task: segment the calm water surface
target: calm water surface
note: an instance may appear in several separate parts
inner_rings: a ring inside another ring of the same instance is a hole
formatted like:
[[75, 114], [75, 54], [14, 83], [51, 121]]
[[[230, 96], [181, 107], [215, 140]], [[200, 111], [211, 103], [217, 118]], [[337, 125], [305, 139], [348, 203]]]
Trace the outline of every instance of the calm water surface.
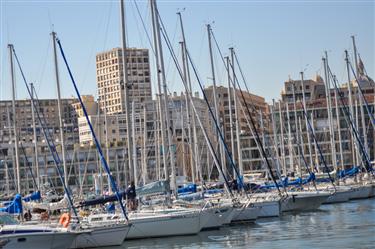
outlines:
[[135, 240], [131, 241], [127, 241], [120, 247], [110, 247], [114, 249], [161, 248], [187, 248], [191, 249], [200, 248], [279, 248], [287, 249], [292, 248], [375, 248], [375, 198], [366, 200], [354, 201], [340, 204], [328, 205], [323, 205], [318, 211], [284, 215], [280, 218], [276, 218], [259, 220], [254, 224], [238, 225], [225, 227], [215, 231], [202, 232], [194, 236], [184, 236], [168, 238]]

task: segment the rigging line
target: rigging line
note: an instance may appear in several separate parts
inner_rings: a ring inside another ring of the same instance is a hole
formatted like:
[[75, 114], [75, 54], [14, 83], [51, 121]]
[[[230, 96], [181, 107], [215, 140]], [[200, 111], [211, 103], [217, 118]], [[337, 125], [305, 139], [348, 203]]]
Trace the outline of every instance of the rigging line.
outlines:
[[[45, 137], [48, 147], [53, 157], [55, 166], [56, 169], [65, 192], [68, 198], [68, 199], [70, 206], [74, 213], [75, 217], [79, 218], [78, 217], [78, 215], [68, 189], [68, 186], [65, 185], [64, 177], [62, 172], [59, 166], [61, 162], [61, 161], [54, 145], [53, 140], [52, 138], [51, 142], [48, 138], [48, 134], [46, 131], [46, 127], [42, 124], [40, 115], [38, 110], [34, 101], [31, 101], [33, 103], [35, 111], [36, 111], [37, 117], [42, 127], [43, 133]], [[23, 79], [25, 85], [31, 99], [32, 100], [33, 100], [33, 95], [31, 92], [24, 74], [19, 60], [15, 50], [12, 46], [12, 51], [14, 55], [19, 69]], [[79, 219], [77, 219], [78, 224], [79, 223]]]
[[[234, 74], [234, 81], [232, 81], [232, 83], [235, 87], [236, 82], [237, 84], [242, 98], [244, 102], [247, 113], [250, 120], [251, 126], [252, 124], [254, 135], [255, 133], [255, 139], [260, 146], [260, 151], [265, 161], [270, 174], [272, 179], [274, 183], [277, 188], [279, 195], [281, 195], [281, 191], [278, 184], [277, 183], [276, 178], [273, 173], [271, 165], [268, 159], [268, 156], [264, 148], [257, 129], [255, 123], [255, 122], [250, 111], [247, 101], [245, 99], [244, 94], [238, 80], [237, 79], [236, 74]], [[245, 83], [245, 85], [247, 89], [247, 85]], [[233, 67], [233, 64], [230, 65]], [[215, 37], [214, 40], [216, 40]], [[242, 70], [239, 71], [242, 72]], [[237, 63], [238, 65], [238, 60]], [[247, 91], [250, 93], [248, 90]]]
[[[36, 182], [31, 166], [30, 167], [29, 163], [26, 153], [25, 149], [22, 142], [21, 141], [20, 145], [22, 153], [23, 154], [26, 165], [27, 166], [32, 178], [33, 183], [34, 187], [34, 189], [35, 189], [39, 190], [37, 185]], [[28, 181], [27, 184], [28, 186]]]
[[235, 169], [236, 174], [241, 187], [245, 186], [243, 184], [243, 182], [241, 176], [232, 157], [223, 135], [219, 126], [217, 119], [216, 119], [211, 107], [210, 107], [208, 99], [206, 94], [201, 83], [197, 70], [194, 64], [190, 55], [189, 51], [186, 48], [186, 53], [198, 82], [199, 86], [201, 90], [205, 101], [208, 107], [209, 112], [214, 122], [215, 127], [219, 135], [221, 142], [223, 145], [225, 149], [226, 154], [229, 159], [231, 165], [233, 169]]
[[[280, 195], [281, 195], [281, 192], [277, 183], [276, 178], [273, 173], [271, 165], [268, 159], [267, 153], [266, 152], [263, 146], [258, 132], [256, 128], [255, 123], [249, 109], [247, 102], [245, 99], [242, 89], [236, 76], [236, 74], [234, 74], [234, 78], [233, 80], [231, 79], [232, 84], [235, 85], [236, 83], [237, 82], [242, 98], [244, 101], [246, 109], [255, 133], [256, 140], [257, 140], [259, 144], [261, 149], [261, 153], [263, 156], [265, 160], [270, 174]], [[210, 31], [211, 33], [222, 60], [224, 64], [228, 71], [229, 71], [229, 65], [227, 68], [223, 56], [215, 36], [212, 30], [212, 28]], [[241, 74], [243, 75], [241, 68], [239, 66]], [[245, 84], [247, 91], [250, 93], [248, 90], [247, 85]], [[236, 57], [237, 60], [237, 58], [236, 53], [234, 53]], [[233, 68], [233, 64], [230, 63], [232, 66]], [[238, 59], [237, 62], [238, 64]]]
[[362, 156], [362, 160], [366, 165], [365, 169], [367, 170], [365, 171], [370, 171], [374, 173], [372, 169], [372, 167], [370, 163], [370, 159], [366, 151], [365, 150], [361, 140], [358, 134], [358, 131], [355, 126], [352, 119], [352, 116], [348, 108], [343, 99], [344, 99], [344, 95], [342, 91], [338, 88], [338, 85], [336, 77], [332, 77], [334, 76], [329, 66], [327, 65], [329, 75], [330, 75], [333, 80], [333, 81], [336, 91], [340, 97], [340, 101], [345, 114], [344, 116], [346, 121], [351, 127], [352, 135], [353, 133], [357, 142], [357, 145], [360, 149]]
[[186, 81], [184, 79], [182, 71], [178, 62], [178, 60], [174, 52], [173, 48], [167, 35], [165, 32], [165, 30], [163, 22], [158, 12], [157, 13], [157, 14], [160, 20], [161, 26], [162, 24], [161, 32], [166, 43], [172, 58], [179, 73], [179, 75], [185, 88], [185, 89], [188, 93], [188, 95], [193, 111], [197, 117], [197, 120], [202, 129], [204, 135], [216, 165], [226, 183], [225, 186], [230, 195], [233, 197], [233, 194], [230, 188], [229, 189], [229, 184], [227, 179], [225, 175], [224, 176], [223, 168], [220, 163], [220, 161], [214, 151], [215, 151], [210, 139], [209, 138], [206, 131], [203, 128], [203, 126], [200, 118], [193, 102], [192, 96], [191, 95], [187, 89], [188, 89]]
[[[370, 111], [369, 106], [369, 105], [366, 99], [359, 81], [356, 74], [350, 61], [348, 60], [349, 65], [357, 83], [358, 88], [365, 103], [366, 111], [367, 109], [368, 114], [370, 117], [372, 121], [372, 125], [374, 129], [375, 127], [375, 119], [373, 113]], [[349, 82], [348, 84], [350, 84]]]
[[[47, 63], [47, 57], [48, 59], [51, 44], [51, 40], [49, 38], [48, 41], [46, 53], [44, 58], [45, 59], [41, 61], [40, 67], [38, 71], [40, 72], [39, 77], [39, 82], [42, 82], [44, 75], [45, 70]], [[38, 90], [39, 91], [40, 89], [40, 85]], [[35, 81], [37, 80], [36, 78]]]
[[146, 34], [147, 38], [148, 41], [152, 51], [155, 56], [155, 51], [153, 47], [149, 33], [147, 29], [143, 18], [140, 12], [139, 7], [136, 0], [133, 1], [133, 2], [135, 5], [137, 12], [142, 24], [142, 26]]
[[306, 118], [309, 129], [314, 140], [317, 148], [320, 155], [321, 161], [322, 161], [324, 165], [330, 180], [336, 192], [336, 186], [334, 185], [334, 181], [329, 172], [329, 169], [327, 165], [324, 157], [320, 146], [315, 135], [315, 133], [312, 128], [310, 121], [306, 112], [305, 111], [304, 107], [302, 104], [302, 109], [303, 113]]
[[72, 73], [69, 66], [62, 47], [60, 40], [56, 37], [56, 42], [58, 43], [60, 51], [69, 74], [71, 80], [81, 105], [86, 118], [86, 120], [89, 126], [96, 145], [98, 151], [100, 155], [100, 158], [107, 173], [108, 174], [111, 181], [112, 189], [115, 190], [116, 196], [120, 204], [124, 216], [128, 221], [128, 218], [126, 214], [125, 208], [123, 204], [122, 199], [118, 191], [117, 185], [113, 177], [110, 173], [110, 170], [102, 151], [101, 146], [95, 134], [93, 127], [89, 118], [88, 115], [87, 111], [84, 105], [80, 94]]

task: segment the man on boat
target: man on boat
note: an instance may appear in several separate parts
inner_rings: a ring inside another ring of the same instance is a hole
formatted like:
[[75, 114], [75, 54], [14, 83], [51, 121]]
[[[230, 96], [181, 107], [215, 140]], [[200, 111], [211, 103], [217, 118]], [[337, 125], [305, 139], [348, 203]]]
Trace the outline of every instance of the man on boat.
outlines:
[[132, 181], [130, 185], [128, 187], [125, 192], [127, 199], [127, 206], [129, 210], [129, 211], [133, 211], [137, 209], [137, 206], [136, 193], [134, 181]]

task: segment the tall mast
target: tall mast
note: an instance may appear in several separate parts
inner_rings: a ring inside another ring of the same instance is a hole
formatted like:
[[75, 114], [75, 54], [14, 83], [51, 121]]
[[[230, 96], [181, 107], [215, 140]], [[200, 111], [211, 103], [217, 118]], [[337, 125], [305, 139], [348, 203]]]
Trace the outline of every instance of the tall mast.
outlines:
[[129, 85], [128, 74], [127, 53], [126, 34], [125, 15], [125, 11], [124, 0], [121, 0], [120, 3], [121, 28], [122, 55], [123, 72], [124, 103], [125, 102], [124, 110], [126, 114], [127, 140], [127, 150], [128, 162], [129, 176], [125, 176], [125, 184], [127, 187], [127, 178], [133, 181], [135, 177], [134, 170], [133, 160], [132, 155], [132, 138], [130, 134], [131, 129], [130, 116], [131, 110], [129, 93], [130, 83]]
[[[237, 151], [238, 155], [237, 155], [240, 174], [242, 176], [244, 172], [243, 171], [243, 166], [241, 149], [240, 132], [240, 121], [238, 103], [238, 98], [237, 93], [236, 82], [234, 82], [233, 95], [235, 111], [235, 119], [236, 131], [236, 135]], [[233, 80], [236, 81], [237, 79], [235, 72], [234, 64], [235, 59], [234, 58], [234, 48], [232, 47], [230, 48], [229, 48], [231, 52], [232, 70]]]
[[[368, 140], [367, 138], [366, 127], [364, 112], [364, 97], [358, 90], [358, 96], [361, 113], [361, 121], [363, 136], [365, 149], [367, 153], [369, 153]], [[358, 59], [357, 46], [356, 48], [355, 37], [351, 35], [353, 46], [354, 57], [355, 67], [356, 71], [357, 79], [360, 79], [359, 70]], [[360, 83], [361, 82], [357, 82], [358, 86]]]
[[[348, 88], [349, 106], [350, 114], [353, 118], [354, 116], [353, 104], [352, 93], [352, 85], [350, 76], [349, 61], [348, 51], [346, 49], [345, 51], [345, 58], [347, 71], [348, 83]], [[351, 144], [353, 159], [353, 164], [355, 164], [355, 158], [356, 148], [355, 143], [353, 138], [353, 134], [351, 131], [352, 136], [351, 139]], [[355, 125], [354, 123], [353, 125]]]
[[[319, 153], [318, 152], [317, 143], [314, 143], [315, 155], [315, 162], [317, 165], [317, 171], [320, 172], [320, 166], [318, 156]], [[312, 111], [310, 117], [312, 129], [313, 130], [313, 134], [317, 134], [315, 133], [314, 118], [314, 114]]]
[[[181, 106], [179, 111], [181, 114], [181, 147], [182, 153], [182, 165], [183, 175], [185, 176], [187, 175], [186, 166], [186, 161], [185, 140], [185, 136], [184, 119], [184, 112], [183, 114], [184, 109], [181, 100]], [[189, 144], [190, 146], [190, 141]], [[187, 106], [187, 103], [186, 104]]]
[[287, 101], [286, 105], [286, 108], [288, 124], [288, 141], [289, 157], [290, 169], [295, 173], [296, 173], [295, 170], [294, 160], [293, 153], [293, 148], [291, 132], [290, 116], [289, 109], [289, 103]]
[[[306, 131], [307, 141], [309, 150], [310, 166], [311, 168], [312, 166], [312, 173], [313, 171], [313, 163], [312, 148], [310, 134], [307, 129], [308, 129], [308, 123], [307, 116], [305, 116], [304, 119], [305, 119]], [[303, 107], [307, 114], [308, 114], [308, 110], [307, 108], [305, 92], [304, 79], [304, 71], [300, 72], [301, 78], [302, 95], [303, 99]]]
[[10, 68], [12, 87], [12, 108], [13, 118], [12, 116], [13, 122], [14, 141], [15, 155], [15, 163], [16, 163], [15, 167], [16, 171], [17, 193], [21, 193], [20, 172], [19, 155], [18, 146], [19, 140], [18, 142], [17, 129], [17, 116], [16, 111], [15, 94], [16, 96], [15, 81], [14, 67], [13, 56], [13, 46], [12, 44], [8, 44], [10, 60]]
[[[156, 42], [155, 47], [158, 47], [158, 51], [157, 55], [157, 59], [160, 63], [160, 67], [158, 71], [161, 73], [163, 89], [163, 95], [165, 116], [167, 127], [167, 131], [168, 143], [167, 145], [170, 158], [171, 172], [171, 189], [176, 190], [176, 178], [175, 157], [174, 148], [172, 148], [172, 137], [173, 133], [172, 128], [170, 121], [170, 117], [168, 99], [168, 94], [166, 82], [166, 79], [164, 63], [161, 40], [160, 31], [159, 15], [158, 13], [156, 0], [150, 0], [153, 17], [153, 26], [154, 38], [156, 38]], [[174, 191], [175, 195], [177, 195], [177, 191]], [[166, 170], [168, 165], [165, 165]], [[166, 177], [169, 177], [168, 173]]]
[[137, 155], [136, 140], [136, 136], [135, 117], [135, 103], [133, 100], [132, 105], [132, 144], [133, 148], [132, 149], [133, 155], [133, 159], [134, 177], [134, 183], [137, 188], [138, 185], [138, 164], [137, 166], [138, 160]]
[[[188, 106], [189, 110], [189, 115], [191, 123], [190, 127], [190, 133], [192, 129], [193, 137], [191, 141], [192, 141], [194, 145], [193, 148], [194, 157], [194, 161], [196, 166], [197, 176], [200, 176], [202, 179], [202, 166], [200, 161], [198, 157], [199, 152], [198, 151], [198, 143], [197, 132], [196, 119], [195, 115], [192, 115], [191, 107], [189, 102]], [[193, 93], [190, 74], [188, 59], [186, 55], [187, 48], [187, 44], [184, 31], [184, 27], [183, 25], [181, 12], [178, 13], [180, 19], [180, 23], [182, 35], [184, 50], [184, 54], [183, 52], [185, 65], [184, 72], [186, 69], [186, 79], [190, 95], [193, 96], [192, 93]], [[199, 170], [199, 175], [198, 173]]]
[[275, 111], [275, 101], [276, 100], [272, 99], [271, 113], [272, 129], [273, 138], [275, 143], [275, 149], [277, 160], [277, 168], [278, 172], [282, 172], [280, 170], [280, 158], [279, 147], [279, 143], [278, 139], [277, 134]]
[[[355, 100], [354, 104], [355, 112], [354, 116], [355, 118], [355, 123], [358, 130], [359, 124], [359, 115], [358, 108], [359, 110], [358, 101], [359, 100]], [[360, 165], [361, 162], [361, 158], [358, 146], [357, 149], [358, 150], [356, 154], [355, 153], [356, 157], [356, 165]], [[356, 145], [357, 147], [357, 144]]]
[[337, 170], [337, 166], [336, 149], [334, 136], [333, 123], [332, 110], [332, 106], [330, 88], [330, 83], [328, 73], [328, 55], [326, 50], [325, 53], [325, 58], [323, 58], [324, 69], [325, 77], [325, 84], [326, 100], [328, 119], [330, 139], [331, 149], [331, 153], [332, 165], [335, 170]]
[[40, 188], [40, 182], [39, 167], [38, 144], [36, 130], [36, 125], [34, 105], [34, 91], [35, 91], [33, 83], [30, 83], [31, 93], [32, 98], [31, 99], [31, 107], [32, 115], [33, 131], [34, 149], [34, 166], [36, 170], [36, 175], [37, 179], [36, 179], [38, 191]]
[[[188, 98], [189, 91], [191, 95], [190, 88], [185, 91], [185, 97], [187, 113], [188, 134], [189, 148], [190, 154], [189, 152], [190, 160], [190, 165], [191, 169], [192, 181], [194, 183], [196, 183], [196, 170], [194, 164], [195, 163], [197, 163], [194, 156], [195, 154], [195, 146], [192, 144], [195, 143], [195, 139], [193, 143], [193, 138], [191, 133], [192, 129], [190, 121], [191, 114], [190, 105]], [[186, 58], [186, 51], [184, 42], [180, 42], [181, 46], [182, 61], [183, 77], [185, 82], [187, 82], [187, 70], [186, 65], [187, 67]], [[180, 17], [181, 27], [182, 31], [183, 29], [181, 18], [181, 15], [179, 15]]]
[[[164, 147], [164, 142], [165, 144], [164, 135], [164, 131], [159, 127], [161, 126], [163, 122], [162, 121], [160, 109], [161, 106], [160, 95], [157, 95], [157, 105], [153, 105], [156, 110], [156, 118], [154, 122], [155, 128], [156, 137], [155, 144], [156, 164], [156, 179], [159, 181], [161, 178], [161, 169], [160, 146], [160, 142], [162, 143], [163, 149]], [[163, 137], [162, 141], [160, 141], [160, 135]], [[163, 157], [163, 162], [164, 164], [166, 160], [164, 160], [164, 155]]]
[[147, 118], [146, 105], [144, 105], [143, 108], [144, 113], [143, 114], [143, 120], [144, 118], [143, 127], [143, 165], [142, 175], [143, 177], [143, 185], [145, 185], [147, 180], [147, 143], [148, 139], [147, 124]]
[[[292, 85], [293, 103], [294, 118], [295, 130], [294, 130], [296, 134], [296, 140], [298, 140], [294, 142], [299, 143], [298, 128], [297, 114], [296, 105], [295, 85], [295, 84], [293, 81]], [[301, 162], [301, 155], [300, 146], [297, 146], [298, 158], [299, 159], [298, 166], [298, 172], [300, 176], [302, 175]], [[290, 119], [289, 122], [291, 122]]]
[[[106, 155], [106, 159], [108, 163], [110, 162], [109, 157], [109, 149], [108, 132], [108, 128], [107, 111], [107, 105], [106, 94], [104, 94], [104, 120], [105, 126], [104, 124], [105, 132], [105, 139]], [[111, 189], [110, 179], [109, 178], [111, 176], [108, 176], [108, 183], [109, 192], [112, 192]], [[98, 118], [98, 123], [100, 123], [100, 118]], [[118, 182], [116, 183], [120, 185], [120, 183]], [[100, 111], [100, 108], [97, 109]], [[98, 133], [101, 134], [101, 133], [102, 132]]]
[[[229, 111], [229, 115], [230, 131], [231, 149], [232, 156], [234, 159], [235, 153], [234, 137], [233, 126], [232, 107], [232, 96], [231, 98], [232, 92], [230, 74], [229, 68], [230, 70], [230, 64], [229, 57], [225, 57], [227, 65], [228, 71], [227, 69], [228, 79], [228, 93]], [[233, 170], [233, 176], [235, 176], [236, 175], [235, 170], [234, 168]]]
[[287, 175], [286, 162], [285, 149], [284, 134], [283, 117], [284, 119], [283, 115], [281, 101], [278, 102], [279, 106], [279, 112], [280, 124], [281, 142], [281, 151], [282, 159], [283, 166], [282, 164], [283, 169], [283, 173], [286, 177]]
[[[342, 142], [341, 131], [340, 114], [340, 110], [338, 106], [338, 100], [337, 91], [334, 91], [335, 95], [335, 99], [336, 115], [336, 120], [338, 128], [338, 134], [339, 144], [340, 162], [341, 170], [344, 170], [344, 162], [343, 153]], [[333, 81], [336, 81], [336, 78], [335, 75]]]
[[[211, 68], [213, 88], [213, 95], [215, 114], [215, 118], [221, 127], [220, 122], [218, 107], [217, 101], [216, 86], [216, 81], [214, 65], [213, 53], [212, 49], [211, 34], [211, 25], [207, 24], [208, 41], [209, 47], [209, 52]], [[216, 141], [220, 151], [221, 160], [221, 164], [224, 174], [226, 171], [224, 153], [222, 144], [220, 144], [219, 137], [219, 131], [217, 131]]]
[[63, 120], [62, 119], [63, 115], [62, 111], [60, 83], [59, 74], [56, 44], [56, 33], [52, 31], [53, 47], [54, 58], [55, 72], [55, 76], [56, 84], [58, 99], [57, 103], [58, 103], [59, 124], [60, 136], [60, 141], [62, 156], [64, 175], [64, 182], [67, 187], [68, 185], [68, 171], [66, 163], [65, 149], [64, 130]]

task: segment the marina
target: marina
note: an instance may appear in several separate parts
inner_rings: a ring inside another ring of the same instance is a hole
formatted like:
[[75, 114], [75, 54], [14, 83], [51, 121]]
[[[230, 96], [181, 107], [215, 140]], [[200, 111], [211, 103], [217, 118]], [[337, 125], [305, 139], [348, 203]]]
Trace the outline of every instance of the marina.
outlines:
[[[195, 36], [189, 29], [195, 21], [181, 8], [174, 14], [175, 30], [171, 32], [170, 10], [165, 2], [156, 0], [142, 1], [117, 0], [106, 3], [95, 3], [92, 11], [102, 4], [110, 9], [102, 12], [105, 42], [117, 35], [116, 46], [93, 47], [87, 70], [93, 83], [85, 84], [77, 60], [87, 48], [81, 44], [79, 53], [71, 44], [68, 31], [50, 22], [49, 43], [46, 55], [52, 61], [41, 63], [42, 77], [46, 69], [55, 93], [49, 92], [48, 99], [38, 97], [43, 90], [40, 82], [29, 82], [36, 76], [28, 69], [34, 66], [29, 60], [34, 51], [24, 49], [25, 44], [9, 37], [5, 52], [9, 71], [4, 71], [0, 107], [0, 249], [157, 248], [372, 248], [375, 242], [375, 81], [371, 78], [373, 61], [368, 57], [367, 34], [344, 36], [350, 46], [345, 45], [341, 57], [319, 47], [320, 54], [308, 59], [315, 63], [313, 77], [308, 71], [309, 64], [299, 71], [294, 65], [289, 67], [299, 76], [284, 81], [276, 100], [266, 101], [265, 97], [252, 93], [253, 80], [247, 80], [246, 74], [258, 71], [241, 60], [250, 56], [232, 41], [230, 46], [220, 44], [228, 41], [223, 36], [229, 29], [221, 29], [218, 23], [204, 21], [200, 55], [205, 54], [205, 64], [197, 63]], [[147, 44], [134, 42], [134, 27]], [[95, 84], [95, 95], [85, 93]], [[6, 7], [11, 9], [19, 3], [7, 3]], [[116, 26], [110, 22], [116, 18]], [[130, 8], [134, 15], [129, 17]]]

